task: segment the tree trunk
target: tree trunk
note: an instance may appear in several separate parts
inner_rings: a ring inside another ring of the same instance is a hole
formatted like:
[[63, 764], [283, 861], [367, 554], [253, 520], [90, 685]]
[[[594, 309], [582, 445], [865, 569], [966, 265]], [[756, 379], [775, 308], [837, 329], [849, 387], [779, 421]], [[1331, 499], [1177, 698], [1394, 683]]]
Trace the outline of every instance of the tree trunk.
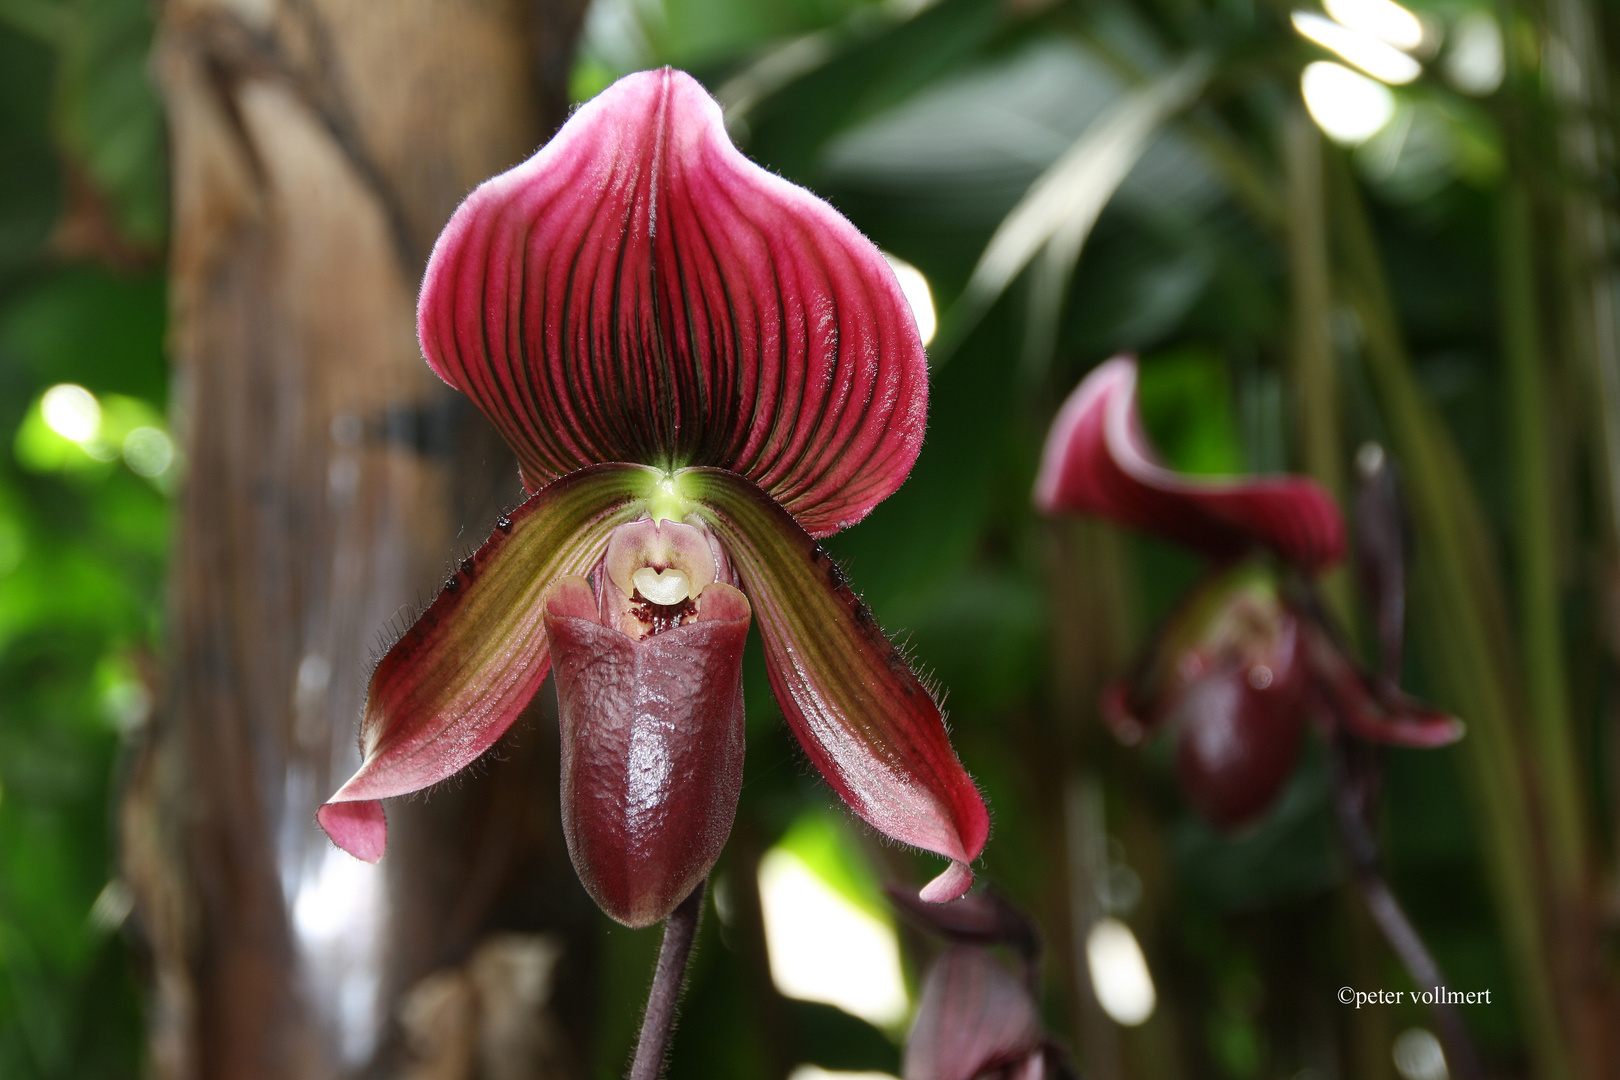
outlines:
[[427, 251], [455, 205], [476, 182], [521, 160], [563, 119], [566, 67], [583, 0], [167, 0], [157, 57], [170, 118], [174, 204], [171, 280], [175, 418], [188, 470], [178, 507], [163, 710], [130, 776], [123, 811], [124, 862], [151, 955], [153, 1075], [169, 1080], [350, 1076], [470, 1077], [576, 1075], [588, 993], [556, 994], [563, 1019], [545, 1004], [551, 976], [575, 982], [588, 970], [595, 915], [570, 871], [557, 824], [555, 718], [521, 721], [490, 766], [443, 795], [391, 809], [391, 853], [374, 869], [337, 852], [314, 825], [313, 810], [358, 765], [357, 724], [370, 663], [440, 585], [452, 558], [477, 546], [497, 512], [522, 497], [510, 457], [480, 418], [429, 372], [414, 341], [414, 296]]

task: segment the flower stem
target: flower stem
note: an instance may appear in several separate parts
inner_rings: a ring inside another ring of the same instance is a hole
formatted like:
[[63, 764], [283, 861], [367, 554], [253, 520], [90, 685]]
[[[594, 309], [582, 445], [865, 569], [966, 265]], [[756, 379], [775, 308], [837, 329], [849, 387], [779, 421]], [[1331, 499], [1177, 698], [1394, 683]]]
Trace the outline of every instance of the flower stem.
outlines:
[[657, 1080], [662, 1072], [677, 1005], [683, 987], [686, 968], [701, 915], [707, 881], [699, 884], [664, 921], [664, 934], [628, 1080]]
[[1349, 737], [1340, 731], [1330, 739], [1336, 815], [1352, 871], [1371, 917], [1419, 990], [1435, 992], [1440, 998], [1432, 1006], [1452, 1080], [1484, 1080], [1485, 1075], [1471, 1037], [1457, 1008], [1442, 999], [1446, 981], [1440, 968], [1394, 894], [1382, 870], [1376, 841], [1368, 824], [1368, 812], [1380, 783], [1379, 766], [1372, 747], [1358, 757]]

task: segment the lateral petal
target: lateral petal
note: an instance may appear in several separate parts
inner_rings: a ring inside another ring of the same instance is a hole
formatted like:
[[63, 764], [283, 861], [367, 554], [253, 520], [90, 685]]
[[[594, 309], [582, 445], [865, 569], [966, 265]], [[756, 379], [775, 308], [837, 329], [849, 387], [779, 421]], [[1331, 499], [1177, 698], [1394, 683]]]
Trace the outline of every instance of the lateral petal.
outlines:
[[773, 690], [795, 735], [825, 779], [856, 813], [889, 837], [947, 856], [954, 863], [920, 894], [931, 902], [955, 899], [972, 884], [967, 864], [980, 854], [988, 834], [988, 816], [983, 800], [951, 748], [938, 705], [814, 539], [777, 503], [745, 478], [723, 470], [700, 468], [677, 473], [676, 483], [693, 498], [695, 510], [726, 548], [758, 618]]
[[418, 329], [423, 351], [438, 375], [476, 401], [515, 450], [531, 489], [590, 462], [627, 459], [666, 467], [710, 464], [740, 472], [771, 493], [815, 535], [825, 535], [859, 519], [903, 482], [920, 448], [926, 409], [926, 361], [909, 306], [879, 250], [824, 201], [746, 160], [728, 140], [719, 107], [692, 77], [669, 69], [628, 75], [578, 110], [550, 143], [521, 165], [481, 185], [460, 207], [433, 249], [419, 302]]
[[1313, 627], [1309, 640], [1310, 660], [1319, 689], [1327, 696], [1332, 715], [1357, 737], [1374, 742], [1413, 748], [1436, 748], [1456, 742], [1467, 732], [1463, 721], [1438, 708], [1406, 694], [1388, 680], [1367, 675], [1355, 662], [1348, 658], [1328, 631]]
[[471, 763], [497, 740], [532, 698], [550, 668], [540, 601], [546, 589], [560, 575], [586, 573], [601, 556], [613, 527], [635, 517], [659, 478], [654, 469], [613, 462], [574, 472], [541, 489], [498, 525], [478, 551], [460, 565], [433, 603], [381, 660], [370, 681], [361, 728], [362, 765], [317, 814], [322, 826], [340, 847], [369, 862], [383, 855], [385, 828], [380, 807], [339, 808], [337, 804], [366, 803], [428, 787]]
[[1318, 572], [1342, 559], [1345, 547], [1345, 530], [1340, 510], [1321, 486], [1306, 477], [1203, 478], [1176, 473], [1160, 465], [1142, 427], [1136, 404], [1137, 364], [1132, 357], [1116, 357], [1090, 372], [1062, 407], [1049, 434], [1034, 492], [1036, 507], [1046, 513], [1087, 512], [1182, 543], [1216, 558], [1232, 558], [1254, 545], [1267, 546], [1301, 569]]

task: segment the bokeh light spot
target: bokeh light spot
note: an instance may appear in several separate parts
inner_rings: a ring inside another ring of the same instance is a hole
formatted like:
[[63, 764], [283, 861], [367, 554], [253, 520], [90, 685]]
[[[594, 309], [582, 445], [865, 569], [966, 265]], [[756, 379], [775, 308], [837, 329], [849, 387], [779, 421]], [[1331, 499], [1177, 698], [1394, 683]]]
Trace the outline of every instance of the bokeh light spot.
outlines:
[[82, 386], [64, 383], [48, 388], [41, 401], [41, 411], [47, 426], [63, 437], [80, 444], [86, 443], [95, 437], [101, 426], [101, 408], [95, 396]]
[[884, 253], [885, 258], [895, 273], [902, 291], [913, 313], [922, 342], [925, 346], [932, 340], [937, 328], [937, 317], [929, 285], [925, 276], [915, 266], [895, 256]]
[[1365, 141], [1388, 124], [1395, 111], [1394, 97], [1388, 88], [1339, 64], [1327, 61], [1310, 63], [1301, 74], [1301, 92], [1308, 110], [1320, 128], [1334, 141], [1347, 145], [1355, 145]]
[[1124, 1026], [1138, 1026], [1150, 1017], [1156, 1005], [1156, 992], [1141, 948], [1130, 928], [1117, 918], [1103, 918], [1096, 922], [1087, 935], [1086, 946], [1087, 965], [1098, 1002], [1111, 1019]]
[[760, 860], [758, 877], [772, 980], [785, 996], [830, 1004], [881, 1027], [892, 1027], [905, 1017], [909, 1006], [902, 975], [897, 939], [892, 928], [858, 907], [827, 884], [797, 854], [775, 847]]

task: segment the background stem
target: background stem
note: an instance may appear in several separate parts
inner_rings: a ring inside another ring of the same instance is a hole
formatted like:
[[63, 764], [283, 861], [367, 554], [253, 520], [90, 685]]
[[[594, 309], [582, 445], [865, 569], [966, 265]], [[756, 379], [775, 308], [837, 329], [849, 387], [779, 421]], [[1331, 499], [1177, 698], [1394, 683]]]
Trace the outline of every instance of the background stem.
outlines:
[[[1301, 464], [1342, 506], [1344, 501], [1344, 456], [1339, 404], [1337, 365], [1331, 338], [1332, 299], [1322, 173], [1322, 136], [1301, 105], [1296, 106], [1288, 117], [1285, 140], [1288, 204], [1287, 231], [1292, 340], [1290, 377], [1297, 406], [1296, 440]], [[1352, 627], [1348, 570], [1341, 566], [1325, 576], [1320, 586], [1333, 613], [1348, 630]]]
[[[1447, 985], [1444, 975], [1389, 886], [1381, 868], [1377, 846], [1367, 820], [1368, 805], [1378, 785], [1378, 761], [1370, 756], [1357, 761], [1347, 736], [1339, 732], [1331, 740], [1336, 815], [1354, 877], [1374, 922], [1406, 969], [1418, 990], [1439, 992]], [[1446, 1053], [1448, 1070], [1453, 1080], [1484, 1080], [1483, 1068], [1464, 1021], [1455, 1006], [1439, 1000], [1432, 1007]]]
[[1514, 446], [1515, 543], [1520, 628], [1535, 748], [1551, 838], [1549, 853], [1557, 895], [1564, 901], [1578, 900], [1582, 887], [1583, 815], [1575, 766], [1563, 663], [1564, 651], [1557, 583], [1557, 563], [1549, 466], [1540, 333], [1535, 292], [1535, 264], [1528, 196], [1521, 183], [1512, 180], [1505, 186], [1498, 213], [1498, 268], [1509, 424]]
[[1537, 1076], [1551, 1079], [1574, 1075], [1549, 966], [1548, 920], [1538, 874], [1528, 870], [1542, 866], [1545, 841], [1534, 795], [1536, 769], [1521, 743], [1525, 709], [1500, 577], [1482, 511], [1443, 419], [1422, 392], [1415, 378], [1369, 222], [1347, 165], [1335, 155], [1331, 191], [1345, 271], [1345, 292], [1361, 320], [1364, 359], [1408, 485], [1418, 547], [1414, 578], [1420, 597], [1413, 610], [1425, 626], [1420, 638], [1430, 645], [1442, 702], [1468, 723], [1468, 736], [1459, 744], [1478, 814], [1478, 833], [1514, 968], [1523, 988], [1524, 1015]]

